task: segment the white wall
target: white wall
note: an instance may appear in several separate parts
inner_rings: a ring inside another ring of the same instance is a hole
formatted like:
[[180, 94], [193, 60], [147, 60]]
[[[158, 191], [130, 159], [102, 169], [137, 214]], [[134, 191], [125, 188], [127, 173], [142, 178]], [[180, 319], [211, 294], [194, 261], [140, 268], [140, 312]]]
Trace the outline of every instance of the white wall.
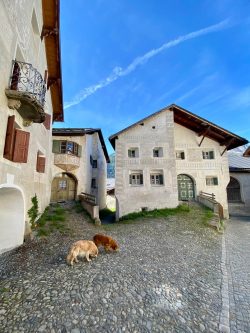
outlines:
[[[150, 210], [157, 208], [174, 207], [178, 206], [177, 178], [175, 165], [174, 140], [173, 113], [166, 111], [145, 121], [143, 125], [138, 125], [119, 135], [119, 137], [116, 141], [116, 183], [115, 192], [117, 200], [116, 215], [116, 219], [131, 212], [141, 211], [142, 207], [146, 207]], [[144, 185], [140, 186], [131, 186], [129, 183], [129, 174], [131, 170], [143, 170]], [[163, 170], [164, 178], [164, 186], [152, 186], [150, 183], [150, 172], [157, 169]], [[139, 158], [128, 158], [128, 148], [139, 147]], [[156, 147], [163, 147], [163, 157], [153, 158], [153, 149]]]
[[[175, 150], [183, 150], [185, 153], [185, 160], [176, 160], [176, 167], [177, 175], [182, 174], [188, 174], [195, 182], [195, 188], [196, 196], [201, 191], [209, 193], [214, 193], [217, 201], [223, 206], [225, 218], [228, 218], [228, 208], [226, 188], [229, 182], [229, 172], [227, 152], [220, 156], [225, 147], [220, 145], [219, 143], [208, 138], [204, 139], [200, 147], [199, 144], [201, 142], [202, 136], [199, 137], [196, 133], [180, 125], [175, 123], [174, 130]], [[214, 151], [215, 158], [210, 160], [203, 159], [202, 155], [202, 151], [207, 149]], [[211, 176], [218, 178], [218, 185], [208, 186], [206, 184], [206, 177]]]
[[[23, 191], [24, 197], [24, 209], [26, 224], [26, 230], [29, 231], [29, 227], [27, 212], [31, 205], [31, 199], [36, 193], [38, 198], [40, 213], [48, 205], [50, 197], [50, 172], [51, 130], [46, 130], [43, 124], [33, 124], [28, 127], [23, 127], [23, 119], [16, 110], [13, 110], [8, 107], [8, 100], [5, 94], [5, 90], [8, 86], [10, 80], [12, 61], [16, 58], [32, 64], [40, 73], [43, 77], [47, 66], [44, 41], [41, 41], [39, 37], [42, 27], [42, 2], [37, 0], [33, 1], [20, 1], [16, 0], [10, 1], [4, 0], [0, 2], [0, 48], [1, 52], [0, 63], [0, 160], [0, 186], [6, 184], [19, 187]], [[15, 114], [15, 119], [19, 128], [30, 133], [30, 138], [28, 158], [28, 163], [15, 163], [3, 158], [5, 139], [8, 117]], [[36, 172], [36, 162], [38, 149], [46, 156], [46, 167], [44, 175]], [[39, 34], [35, 36], [31, 22], [33, 10], [36, 12], [39, 30]], [[52, 115], [52, 109], [50, 93], [48, 89], [46, 96], [45, 112]], [[20, 234], [18, 239], [23, 239], [23, 229], [17, 228]], [[6, 199], [1, 191], [0, 196], [0, 203]], [[16, 204], [13, 207], [19, 215], [19, 209]], [[9, 210], [10, 216], [14, 213]], [[2, 233], [0, 225], [0, 234]], [[16, 220], [17, 226], [19, 222]]]

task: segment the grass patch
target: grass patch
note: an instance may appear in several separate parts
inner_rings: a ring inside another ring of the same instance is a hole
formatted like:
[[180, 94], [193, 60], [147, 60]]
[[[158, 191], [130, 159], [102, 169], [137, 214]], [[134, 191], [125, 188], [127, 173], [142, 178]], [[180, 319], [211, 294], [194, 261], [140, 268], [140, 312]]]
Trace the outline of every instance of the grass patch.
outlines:
[[58, 204], [54, 205], [52, 205], [46, 208], [40, 218], [38, 219], [36, 227], [37, 235], [39, 237], [45, 237], [49, 236], [52, 232], [58, 231], [61, 233], [67, 233], [70, 229], [66, 227], [65, 222], [66, 218], [65, 214], [65, 210]]
[[115, 211], [116, 210], [108, 209], [110, 208], [106, 208], [104, 209], [103, 209], [99, 211], [99, 215], [100, 219], [103, 219], [108, 216], [112, 214], [113, 215]]
[[119, 221], [123, 221], [123, 223], [128, 221], [132, 221], [137, 219], [140, 218], [160, 218], [178, 214], [182, 213], [186, 213], [190, 211], [190, 207], [187, 205], [179, 205], [178, 207], [174, 208], [155, 209], [150, 211], [144, 211], [131, 213], [121, 217]]
[[214, 212], [210, 209], [206, 207], [203, 207], [203, 211], [204, 211], [202, 218], [202, 222], [206, 225], [209, 225], [209, 220], [211, 220], [213, 218], [214, 214]]

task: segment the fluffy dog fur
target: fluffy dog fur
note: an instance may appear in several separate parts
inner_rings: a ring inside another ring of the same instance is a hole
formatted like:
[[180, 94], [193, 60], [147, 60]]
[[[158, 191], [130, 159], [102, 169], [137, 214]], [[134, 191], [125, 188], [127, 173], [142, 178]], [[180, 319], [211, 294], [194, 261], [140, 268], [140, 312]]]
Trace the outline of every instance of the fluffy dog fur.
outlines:
[[101, 246], [105, 247], [104, 248], [107, 252], [111, 250], [116, 251], [120, 248], [119, 247], [116, 241], [109, 236], [104, 235], [100, 234], [96, 234], [93, 238], [93, 240], [97, 247]]
[[76, 264], [78, 262], [77, 257], [86, 257], [87, 262], [91, 261], [90, 256], [95, 257], [98, 255], [98, 249], [94, 242], [93, 241], [85, 240], [80, 240], [76, 242], [71, 246], [71, 247], [68, 255], [66, 260], [69, 265], [73, 265], [75, 260]]

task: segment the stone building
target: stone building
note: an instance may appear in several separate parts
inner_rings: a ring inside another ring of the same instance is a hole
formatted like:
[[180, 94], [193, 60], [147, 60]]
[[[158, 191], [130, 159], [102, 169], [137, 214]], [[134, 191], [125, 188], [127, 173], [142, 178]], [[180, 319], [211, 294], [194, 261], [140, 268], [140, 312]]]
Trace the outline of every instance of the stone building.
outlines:
[[52, 159], [53, 162], [52, 173], [53, 178], [51, 192], [51, 202], [77, 199], [79, 194], [83, 192], [87, 194], [94, 195], [96, 199], [96, 203], [100, 209], [106, 208], [106, 189], [107, 165], [109, 158], [102, 133], [100, 129], [84, 128], [54, 128], [52, 132], [53, 138], [53, 145], [52, 150], [53, 154]]
[[31, 198], [37, 195], [40, 213], [49, 204], [50, 200], [51, 173], [50, 169], [51, 157], [51, 121], [63, 121], [59, 31], [59, 1], [33, 0], [27, 1], [11, 0], [1, 0], [0, 5], [0, 48], [1, 52], [0, 61], [0, 192], [0, 252], [13, 248], [23, 243], [24, 237], [30, 230], [27, 212], [31, 206]]
[[229, 181], [229, 174], [227, 150], [243, 145], [248, 141], [178, 106], [173, 104], [141, 120], [113, 135], [109, 139], [116, 152], [116, 184], [115, 191], [117, 203], [116, 208], [117, 219], [131, 212], [169, 207], [176, 207], [181, 201], [194, 200], [201, 191], [214, 194], [216, 199], [223, 207], [224, 218], [228, 218], [228, 206], [226, 188]]
[[250, 216], [250, 147], [241, 147], [245, 150], [239, 149], [234, 149], [228, 152], [229, 165], [230, 177], [230, 181], [227, 187], [227, 191], [229, 210], [229, 215], [246, 215]]

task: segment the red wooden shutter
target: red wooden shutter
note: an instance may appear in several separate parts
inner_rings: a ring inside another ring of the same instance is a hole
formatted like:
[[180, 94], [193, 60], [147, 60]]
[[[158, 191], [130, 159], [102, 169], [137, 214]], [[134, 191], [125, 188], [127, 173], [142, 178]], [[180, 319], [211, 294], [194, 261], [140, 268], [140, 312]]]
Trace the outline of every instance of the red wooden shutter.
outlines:
[[28, 151], [30, 134], [29, 132], [21, 131], [23, 130], [16, 129], [15, 132], [15, 144], [13, 156], [13, 160], [14, 162], [27, 163]]
[[38, 154], [37, 159], [37, 172], [44, 173], [45, 171], [46, 158], [43, 156], [39, 156]]
[[4, 158], [11, 160], [12, 160], [13, 154], [14, 143], [15, 133], [15, 126], [14, 128], [15, 121], [15, 117], [14, 115], [8, 117], [8, 122], [7, 126], [5, 142], [4, 153]]
[[46, 113], [45, 114], [45, 122], [44, 120], [43, 124], [48, 131], [50, 129], [51, 121], [51, 115], [50, 115]]

